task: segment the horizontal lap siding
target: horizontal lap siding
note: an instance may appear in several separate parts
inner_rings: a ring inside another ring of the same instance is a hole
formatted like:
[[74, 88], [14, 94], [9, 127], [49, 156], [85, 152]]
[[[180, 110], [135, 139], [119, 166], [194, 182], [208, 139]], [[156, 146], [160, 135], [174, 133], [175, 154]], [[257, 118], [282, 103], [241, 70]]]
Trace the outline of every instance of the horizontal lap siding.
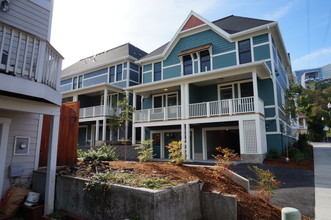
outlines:
[[24, 1], [10, 1], [10, 13], [0, 13], [0, 21], [4, 21], [8, 24], [13, 26], [44, 39], [47, 39], [49, 22], [50, 12], [44, 8], [37, 5], [29, 1]]
[[147, 72], [149, 73], [144, 73], [143, 76], [143, 83], [147, 83], [152, 82], [152, 72]]
[[255, 61], [263, 60], [265, 59], [269, 59], [270, 57], [270, 51], [269, 44], [265, 44], [267, 45], [263, 45], [255, 47], [254, 48], [254, 57]]
[[268, 42], [269, 41], [268, 34], [265, 34], [261, 35], [253, 37], [253, 45], [255, 45]]
[[164, 69], [163, 70], [163, 79], [167, 79], [181, 76], [181, 66], [179, 65], [177, 66], [172, 67]]
[[[11, 163], [18, 163], [22, 166], [24, 170], [22, 175], [21, 182], [25, 182], [31, 177], [34, 166], [35, 161], [36, 147], [38, 132], [39, 118], [39, 114], [26, 113], [20, 112], [8, 111], [0, 110], [0, 117], [11, 118], [12, 121], [9, 128], [9, 133], [7, 149], [6, 160], [5, 164], [5, 168], [4, 189], [3, 187], [4, 192], [10, 187], [10, 183], [8, 177], [8, 168]], [[14, 148], [15, 136], [25, 136], [30, 138], [29, 147], [29, 155], [14, 155]]]
[[236, 65], [237, 61], [236, 60], [236, 53], [234, 52], [232, 53], [226, 54], [214, 57], [213, 58], [213, 69], [215, 69], [227, 67]]
[[264, 105], [274, 105], [274, 99], [273, 84], [271, 79], [267, 79], [263, 80], [258, 79], [258, 90], [259, 98], [260, 98], [264, 101]]
[[268, 117], [274, 117], [275, 115], [275, 108], [265, 108], [265, 116]]

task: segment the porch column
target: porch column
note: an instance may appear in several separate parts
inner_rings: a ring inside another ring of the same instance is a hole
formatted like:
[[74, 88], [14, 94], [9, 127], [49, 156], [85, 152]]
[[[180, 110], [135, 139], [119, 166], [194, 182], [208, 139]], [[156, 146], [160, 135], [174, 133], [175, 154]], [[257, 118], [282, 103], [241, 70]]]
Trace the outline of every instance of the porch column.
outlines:
[[184, 109], [185, 113], [185, 119], [189, 118], [189, 84], [187, 83], [185, 84], [184, 85], [184, 91], [185, 89], [184, 96], [184, 101], [185, 105]]
[[137, 104], [136, 101], [137, 101], [136, 98], [136, 93], [133, 93], [133, 103], [132, 101], [133, 105], [132, 104], [134, 112], [132, 116], [132, 121], [134, 124], [135, 120], [135, 116], [136, 104]]
[[[125, 124], [125, 139], [127, 142], [128, 138], [128, 130], [129, 124], [127, 123], [129, 123], [126, 119]], [[130, 92], [126, 91], [125, 90], [126, 98], [129, 99], [129, 93]], [[125, 104], [129, 105], [129, 102], [128, 102]]]
[[256, 113], [260, 111], [260, 109], [258, 109], [259, 103], [258, 89], [257, 76], [256, 71], [253, 71], [252, 74], [253, 86], [254, 102], [254, 112]]
[[244, 154], [246, 153], [245, 148], [244, 142], [245, 144], [244, 136], [243, 121], [244, 120], [240, 120], [238, 121], [239, 129], [239, 134], [240, 150], [240, 154]]
[[108, 115], [107, 109], [108, 105], [108, 89], [104, 89], [104, 93], [103, 112], [104, 117], [103, 120], [102, 135], [102, 141], [106, 141], [106, 129], [107, 123], [106, 125], [107, 120], [106, 115]]
[[142, 144], [145, 140], [145, 127], [141, 127], [141, 142]]
[[[186, 85], [182, 84], [181, 85], [181, 119], [184, 119], [185, 117], [185, 90], [184, 86]], [[182, 138], [182, 140], [186, 139], [184, 138], [186, 137]]]
[[185, 148], [186, 144], [185, 146], [186, 141], [185, 134], [186, 136], [185, 129], [185, 124], [181, 124], [181, 140], [183, 144], [182, 145], [182, 154], [186, 155], [185, 154]]
[[136, 129], [133, 125], [132, 128], [132, 145], [136, 144]]
[[98, 141], [99, 139], [99, 120], [96, 120], [96, 126], [95, 137], [95, 141]]
[[44, 210], [45, 214], [49, 214], [53, 212], [54, 210], [55, 187], [56, 173], [57, 152], [58, 146], [59, 121], [59, 115], [57, 115], [52, 117], [50, 124], [50, 136], [49, 141], [48, 158], [47, 171], [46, 178], [45, 199], [45, 203]]
[[79, 101], [78, 100], [78, 95], [74, 95], [73, 98], [73, 102]]
[[191, 150], [190, 141], [190, 124], [187, 123], [186, 126], [186, 159], [189, 160], [191, 159], [191, 155], [190, 148]]

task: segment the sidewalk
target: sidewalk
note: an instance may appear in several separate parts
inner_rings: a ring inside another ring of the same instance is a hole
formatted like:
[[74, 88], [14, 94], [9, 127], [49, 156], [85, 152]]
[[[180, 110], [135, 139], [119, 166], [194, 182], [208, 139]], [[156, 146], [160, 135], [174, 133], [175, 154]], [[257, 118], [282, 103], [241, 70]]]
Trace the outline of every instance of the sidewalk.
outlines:
[[313, 143], [314, 151], [314, 161], [315, 183], [315, 220], [331, 220], [331, 143]]

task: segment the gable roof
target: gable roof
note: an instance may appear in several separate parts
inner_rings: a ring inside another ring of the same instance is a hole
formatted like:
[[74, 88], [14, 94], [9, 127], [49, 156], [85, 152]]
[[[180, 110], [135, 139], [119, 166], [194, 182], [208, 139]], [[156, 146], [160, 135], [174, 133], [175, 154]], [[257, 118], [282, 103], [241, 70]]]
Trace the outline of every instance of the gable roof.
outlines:
[[129, 43], [127, 43], [122, 45], [108, 50], [89, 57], [82, 59], [70, 66], [62, 70], [62, 75], [67, 74], [73, 73], [77, 72], [81, 70], [92, 69], [96, 67], [99, 67], [104, 64], [111, 63], [119, 59], [120, 58], [128, 58], [128, 56], [130, 56], [138, 60], [147, 54], [146, 52], [136, 47]]
[[171, 41], [158, 48], [152, 52], [141, 58], [141, 60], [145, 60], [156, 56], [160, 56], [164, 54], [169, 48], [177, 36], [181, 31], [185, 31], [198, 26], [206, 24], [211, 26], [212, 28], [216, 28], [219, 33], [225, 37], [230, 38], [232, 34], [235, 34], [251, 29], [271, 23], [274, 23], [274, 21], [264, 20], [252, 18], [238, 16], [232, 15], [217, 20], [212, 22], [208, 21], [199, 15], [192, 11], [184, 22], [179, 30]]
[[275, 21], [264, 20], [251, 18], [232, 15], [212, 22], [214, 24], [225, 31], [230, 34], [234, 34], [243, 31], [260, 26], [270, 23], [274, 22]]

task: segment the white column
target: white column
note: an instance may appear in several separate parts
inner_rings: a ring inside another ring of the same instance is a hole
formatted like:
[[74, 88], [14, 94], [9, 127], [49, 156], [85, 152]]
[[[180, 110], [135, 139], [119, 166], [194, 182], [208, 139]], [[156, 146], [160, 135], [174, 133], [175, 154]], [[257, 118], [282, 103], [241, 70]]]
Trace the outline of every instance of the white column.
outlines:
[[190, 148], [191, 150], [190, 137], [190, 124], [187, 123], [186, 126], [186, 159], [189, 160], [191, 159], [191, 155]]
[[[128, 140], [128, 127], [129, 125], [127, 119], [125, 122], [125, 140]], [[127, 91], [125, 91], [126, 95], [126, 98], [129, 99], [129, 92]], [[129, 105], [129, 103], [126, 104]]]
[[95, 141], [98, 141], [99, 139], [99, 120], [96, 120], [96, 126], [95, 137]]
[[48, 158], [47, 171], [46, 178], [45, 199], [45, 203], [44, 210], [45, 214], [49, 214], [53, 212], [54, 210], [55, 187], [56, 175], [56, 170], [57, 154], [58, 144], [59, 122], [59, 116], [53, 116], [51, 120], [50, 128], [50, 134], [48, 152]]
[[181, 124], [181, 134], [182, 148], [182, 154], [186, 155], [185, 154], [186, 139], [185, 135], [186, 137], [185, 128], [185, 124]]
[[254, 101], [254, 109], [255, 113], [259, 112], [258, 105], [258, 99], [259, 101], [258, 94], [258, 89], [257, 76], [256, 71], [253, 71], [252, 74], [253, 85]]
[[181, 119], [184, 119], [185, 117], [185, 91], [184, 84], [181, 84]]
[[[103, 109], [103, 115], [106, 116], [107, 115], [108, 99], [108, 89], [104, 89], [104, 99], [103, 106], [104, 104]], [[103, 118], [102, 133], [102, 141], [106, 141], [106, 129], [107, 123], [106, 125], [107, 120], [106, 117]]]
[[9, 129], [11, 121], [11, 119], [7, 118], [1, 118], [0, 116], [0, 124], [2, 125], [2, 129], [0, 133], [0, 200], [2, 194], [3, 186], [5, 175], [5, 169], [7, 169], [6, 165], [5, 167], [6, 156], [8, 145]]
[[266, 128], [261, 128], [260, 123], [259, 117], [257, 117], [256, 121], [255, 119], [256, 127], [256, 132], [257, 148], [257, 153], [260, 154], [265, 153], [264, 151], [263, 153], [262, 146], [263, 148], [262, 143], [262, 130], [260, 129], [264, 129]]
[[73, 102], [79, 101], [78, 100], [78, 95], [74, 95], [73, 98]]
[[186, 83], [184, 86], [185, 91], [184, 96], [184, 98], [185, 102], [184, 100], [185, 106], [184, 110], [185, 112], [185, 117], [186, 119], [189, 118], [189, 84]]
[[240, 120], [238, 121], [239, 127], [239, 133], [240, 149], [240, 154], [244, 154], [246, 153], [245, 148], [244, 142], [245, 144], [244, 136], [243, 121], [244, 120]]
[[[136, 100], [137, 102], [136, 97], [136, 93], [133, 93], [133, 103], [132, 101], [133, 105], [132, 104], [134, 111], [136, 110]], [[135, 112], [134, 112], [132, 116], [132, 121], [134, 124], [135, 120]]]
[[132, 126], [132, 145], [136, 144], [136, 127]]
[[141, 127], [141, 142], [144, 142], [145, 140], [145, 127]]

